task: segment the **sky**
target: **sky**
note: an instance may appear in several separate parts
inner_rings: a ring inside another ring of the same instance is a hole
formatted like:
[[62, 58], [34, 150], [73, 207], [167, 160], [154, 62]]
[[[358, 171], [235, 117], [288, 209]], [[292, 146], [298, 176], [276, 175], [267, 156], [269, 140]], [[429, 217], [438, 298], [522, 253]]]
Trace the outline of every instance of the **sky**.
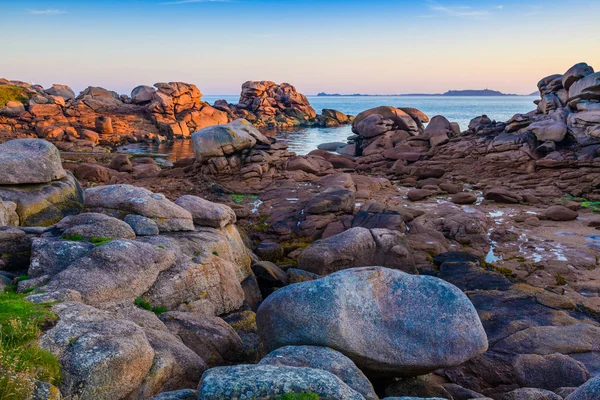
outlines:
[[409, 93], [440, 93], [453, 89], [494, 89], [509, 93], [527, 94], [536, 90], [536, 83], [544, 76], [564, 72], [573, 64], [584, 61], [600, 71], [600, 0], [415, 0], [411, 1], [395, 0], [104, 0], [0, 0], [1, 29], [0, 42], [0, 77], [37, 83], [47, 87], [55, 83], [68, 84], [78, 92], [88, 86], [100, 86], [126, 95], [137, 85], [168, 81], [182, 81], [196, 84], [204, 94], [239, 94], [242, 83], [249, 80], [267, 80], [292, 83], [300, 92], [311, 95], [320, 92], [386, 94]]

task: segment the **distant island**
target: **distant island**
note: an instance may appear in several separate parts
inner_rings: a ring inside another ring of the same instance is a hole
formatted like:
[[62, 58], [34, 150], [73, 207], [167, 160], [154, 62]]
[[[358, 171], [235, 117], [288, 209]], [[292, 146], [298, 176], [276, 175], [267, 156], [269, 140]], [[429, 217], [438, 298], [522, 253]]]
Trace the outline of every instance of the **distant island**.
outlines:
[[[399, 94], [382, 95], [380, 94], [331, 94], [323, 92], [317, 94], [317, 96], [322, 97], [350, 97], [350, 96], [354, 97], [363, 96], [367, 97], [386, 96], [491, 96], [521, 96], [516, 94], [506, 94], [499, 91], [487, 89], [483, 89], [481, 90], [450, 90], [444, 93], [430, 94], [421, 93]], [[529, 95], [524, 96], [531, 96], [531, 94], [527, 94]]]

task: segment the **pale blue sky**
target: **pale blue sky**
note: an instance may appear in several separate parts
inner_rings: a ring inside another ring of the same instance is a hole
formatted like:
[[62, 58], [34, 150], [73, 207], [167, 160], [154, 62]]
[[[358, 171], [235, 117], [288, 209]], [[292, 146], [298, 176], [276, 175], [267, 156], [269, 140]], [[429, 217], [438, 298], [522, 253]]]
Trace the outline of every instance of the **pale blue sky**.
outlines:
[[47, 86], [56, 83], [69, 84], [78, 91], [91, 84], [127, 94], [135, 85], [177, 80], [195, 83], [205, 94], [236, 94], [245, 80], [269, 80], [290, 82], [307, 95], [319, 92], [373, 93], [441, 92], [451, 89], [478, 89], [488, 87], [506, 92], [527, 93], [533, 91], [538, 80], [545, 75], [563, 72], [575, 62], [586, 61], [600, 70], [600, 1], [595, 0], [419, 1], [374, 1], [311, 0], [279, 1], [240, 0], [142, 0], [122, 1], [24, 0], [14, 1], [0, 0], [2, 20], [0, 77], [31, 81]]

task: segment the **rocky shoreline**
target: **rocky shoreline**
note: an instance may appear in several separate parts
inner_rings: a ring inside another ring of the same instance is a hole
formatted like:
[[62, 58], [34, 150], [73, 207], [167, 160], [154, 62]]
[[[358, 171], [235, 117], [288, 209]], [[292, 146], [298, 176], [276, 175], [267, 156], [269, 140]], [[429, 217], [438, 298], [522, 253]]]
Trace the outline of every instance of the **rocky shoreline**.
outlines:
[[282, 129], [303, 126], [338, 126], [351, 122], [351, 117], [334, 110], [323, 110], [322, 114], [317, 114], [306, 98], [291, 85], [286, 83], [279, 85], [269, 81], [251, 81], [243, 83], [239, 104], [230, 104], [220, 99], [214, 106], [202, 101], [202, 94], [195, 85], [181, 82], [157, 83], [153, 86], [136, 86], [128, 97], [100, 87], [88, 87], [77, 96], [69, 86], [57, 84], [48, 89], [20, 81], [11, 81], [0, 78], [0, 93], [9, 100], [0, 107], [0, 142], [15, 138], [42, 138], [54, 143], [61, 151], [84, 152], [105, 152], [120, 144], [139, 142], [161, 142], [190, 137], [192, 133], [208, 126], [223, 124], [243, 117], [258, 127], [267, 129]]
[[[0, 286], [22, 294], [29, 303], [49, 304], [56, 319], [41, 331], [37, 343], [57, 359], [63, 372], [60, 383], [34, 382], [36, 399], [289, 399], [292, 393], [311, 399], [403, 399], [586, 400], [600, 398], [600, 305], [598, 187], [600, 183], [600, 75], [586, 64], [576, 64], [564, 74], [541, 79], [536, 110], [500, 123], [479, 115], [465, 131], [442, 116], [429, 117], [416, 109], [385, 106], [367, 110], [352, 118], [328, 109], [319, 116], [290, 84], [245, 82], [239, 104], [204, 104], [196, 86], [176, 83], [137, 87], [129, 98], [91, 87], [78, 96], [58, 84], [48, 90], [8, 81], [5, 85], [24, 89], [27, 102], [0, 107], [0, 137], [8, 140], [0, 146]], [[258, 129], [303, 125], [333, 126], [352, 122], [353, 135], [346, 144], [331, 144], [300, 157]], [[151, 159], [108, 153], [114, 144], [132, 140], [154, 140], [163, 135], [167, 138], [190, 136], [195, 156], [163, 169]]]

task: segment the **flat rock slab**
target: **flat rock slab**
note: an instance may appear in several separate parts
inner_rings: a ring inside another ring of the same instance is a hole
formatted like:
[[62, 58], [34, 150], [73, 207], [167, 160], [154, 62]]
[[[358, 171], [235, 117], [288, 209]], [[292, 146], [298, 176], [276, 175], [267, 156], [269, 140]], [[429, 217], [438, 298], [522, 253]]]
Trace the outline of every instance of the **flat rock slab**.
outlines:
[[48, 183], [65, 177], [66, 173], [62, 166], [61, 161], [60, 154], [57, 148], [49, 142], [39, 139], [17, 139], [0, 144], [0, 185]]

